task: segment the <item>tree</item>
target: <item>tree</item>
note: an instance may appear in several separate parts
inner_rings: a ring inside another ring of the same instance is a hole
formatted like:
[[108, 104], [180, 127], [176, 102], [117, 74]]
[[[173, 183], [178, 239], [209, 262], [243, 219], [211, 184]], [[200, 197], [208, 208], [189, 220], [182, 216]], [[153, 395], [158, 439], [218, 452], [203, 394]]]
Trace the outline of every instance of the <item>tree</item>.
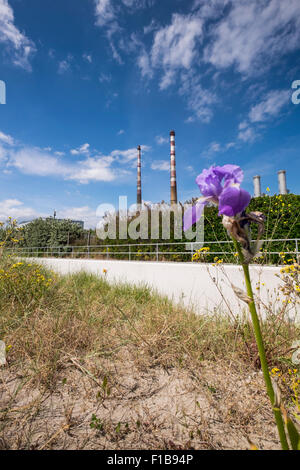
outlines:
[[72, 244], [77, 240], [83, 238], [84, 234], [84, 230], [79, 225], [74, 223], [70, 220], [58, 220], [50, 218], [46, 219], [38, 218], [24, 226], [23, 235], [24, 239], [22, 245], [30, 247], [39, 247], [53, 246], [58, 247]]

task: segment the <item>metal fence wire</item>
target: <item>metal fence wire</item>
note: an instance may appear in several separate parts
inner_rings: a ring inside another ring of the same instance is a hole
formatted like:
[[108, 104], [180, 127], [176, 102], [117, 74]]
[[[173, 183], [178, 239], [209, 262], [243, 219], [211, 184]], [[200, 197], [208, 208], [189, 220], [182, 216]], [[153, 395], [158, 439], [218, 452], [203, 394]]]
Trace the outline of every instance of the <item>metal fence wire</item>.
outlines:
[[[209, 249], [202, 260], [210, 262], [219, 257], [224, 258], [224, 262], [228, 262], [237, 261], [235, 255], [233, 248], [233, 243], [230, 239], [221, 241], [193, 242], [169, 242], [125, 244], [111, 244], [76, 246], [19, 247], [9, 248], [5, 251], [11, 255], [22, 257], [38, 257], [73, 258], [112, 259], [158, 261], [193, 261], [193, 256], [195, 252], [203, 247], [208, 247]], [[265, 262], [273, 264], [283, 264], [285, 260], [295, 260], [299, 263], [299, 253], [300, 239], [265, 239], [259, 255], [255, 261], [260, 263]]]

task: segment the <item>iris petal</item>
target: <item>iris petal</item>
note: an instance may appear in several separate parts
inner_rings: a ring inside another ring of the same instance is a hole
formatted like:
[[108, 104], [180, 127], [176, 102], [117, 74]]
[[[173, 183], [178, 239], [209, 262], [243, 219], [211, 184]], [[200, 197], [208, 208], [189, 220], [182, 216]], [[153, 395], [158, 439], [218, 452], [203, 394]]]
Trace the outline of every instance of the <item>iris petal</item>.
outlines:
[[225, 215], [232, 217], [241, 212], [247, 207], [251, 199], [250, 193], [240, 188], [240, 184], [244, 176], [242, 169], [236, 165], [228, 164], [221, 166], [212, 166], [208, 169], [204, 169], [200, 175], [196, 178], [196, 182], [203, 196], [201, 202], [198, 201], [196, 205], [185, 212], [184, 217], [184, 231], [188, 230], [191, 226], [199, 220], [202, 214], [205, 205], [209, 200], [219, 205], [219, 215]]
[[224, 187], [232, 183], [241, 183], [243, 179], [243, 172], [239, 166], [235, 165], [228, 164], [223, 166], [212, 166], [208, 169], [204, 169], [200, 175], [196, 179], [196, 183], [197, 183], [202, 194], [207, 197], [211, 196], [218, 197], [221, 193], [223, 189], [222, 182], [224, 178]]
[[226, 215], [232, 217], [241, 212], [247, 207], [251, 200], [251, 196], [248, 192], [241, 188], [237, 185], [232, 185], [225, 187], [219, 198], [219, 215]]

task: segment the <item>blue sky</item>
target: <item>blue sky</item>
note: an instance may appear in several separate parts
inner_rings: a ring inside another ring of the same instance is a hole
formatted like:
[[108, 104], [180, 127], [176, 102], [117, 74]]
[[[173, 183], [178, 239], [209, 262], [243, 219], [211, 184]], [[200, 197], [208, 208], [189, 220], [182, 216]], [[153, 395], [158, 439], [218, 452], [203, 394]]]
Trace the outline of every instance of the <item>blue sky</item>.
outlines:
[[292, 82], [300, 79], [300, 0], [143, 0], [0, 0], [0, 79], [6, 83], [6, 104], [0, 104], [0, 219], [11, 216], [21, 219], [50, 215], [55, 208], [58, 216], [85, 220], [87, 228], [97, 223], [96, 209], [99, 204], [108, 203], [117, 205], [119, 195], [127, 195], [129, 204], [136, 201], [136, 146], [142, 145], [142, 194], [145, 201], [169, 201], [169, 131], [176, 130], [176, 150], [178, 195], [181, 202], [199, 194], [194, 179], [203, 169], [213, 164], [235, 163], [241, 166], [245, 173], [244, 187], [253, 194], [252, 176], [261, 174], [263, 192], [268, 185], [272, 194], [278, 192], [277, 171], [286, 168], [288, 189], [299, 194], [300, 106], [292, 103]]

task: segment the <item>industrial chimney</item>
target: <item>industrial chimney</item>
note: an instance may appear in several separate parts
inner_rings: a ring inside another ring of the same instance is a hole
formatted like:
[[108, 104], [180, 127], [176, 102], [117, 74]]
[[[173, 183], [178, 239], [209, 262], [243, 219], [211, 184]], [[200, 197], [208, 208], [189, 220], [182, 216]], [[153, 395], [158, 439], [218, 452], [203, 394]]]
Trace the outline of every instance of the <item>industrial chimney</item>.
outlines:
[[171, 171], [170, 177], [171, 191], [171, 205], [176, 204], [177, 204], [177, 190], [176, 171], [175, 150], [175, 132], [173, 129], [170, 133], [170, 137], [171, 155], [171, 167], [170, 165]]
[[260, 197], [261, 195], [261, 177], [258, 175], [257, 175], [253, 177], [254, 191], [254, 197]]
[[284, 194], [288, 194], [287, 186], [286, 181], [286, 172], [285, 170], [282, 170], [278, 171], [278, 176], [279, 190], [279, 194], [286, 195]]
[[137, 206], [140, 207], [142, 203], [141, 184], [141, 147], [140, 144], [137, 148], [138, 152], [137, 169]]

